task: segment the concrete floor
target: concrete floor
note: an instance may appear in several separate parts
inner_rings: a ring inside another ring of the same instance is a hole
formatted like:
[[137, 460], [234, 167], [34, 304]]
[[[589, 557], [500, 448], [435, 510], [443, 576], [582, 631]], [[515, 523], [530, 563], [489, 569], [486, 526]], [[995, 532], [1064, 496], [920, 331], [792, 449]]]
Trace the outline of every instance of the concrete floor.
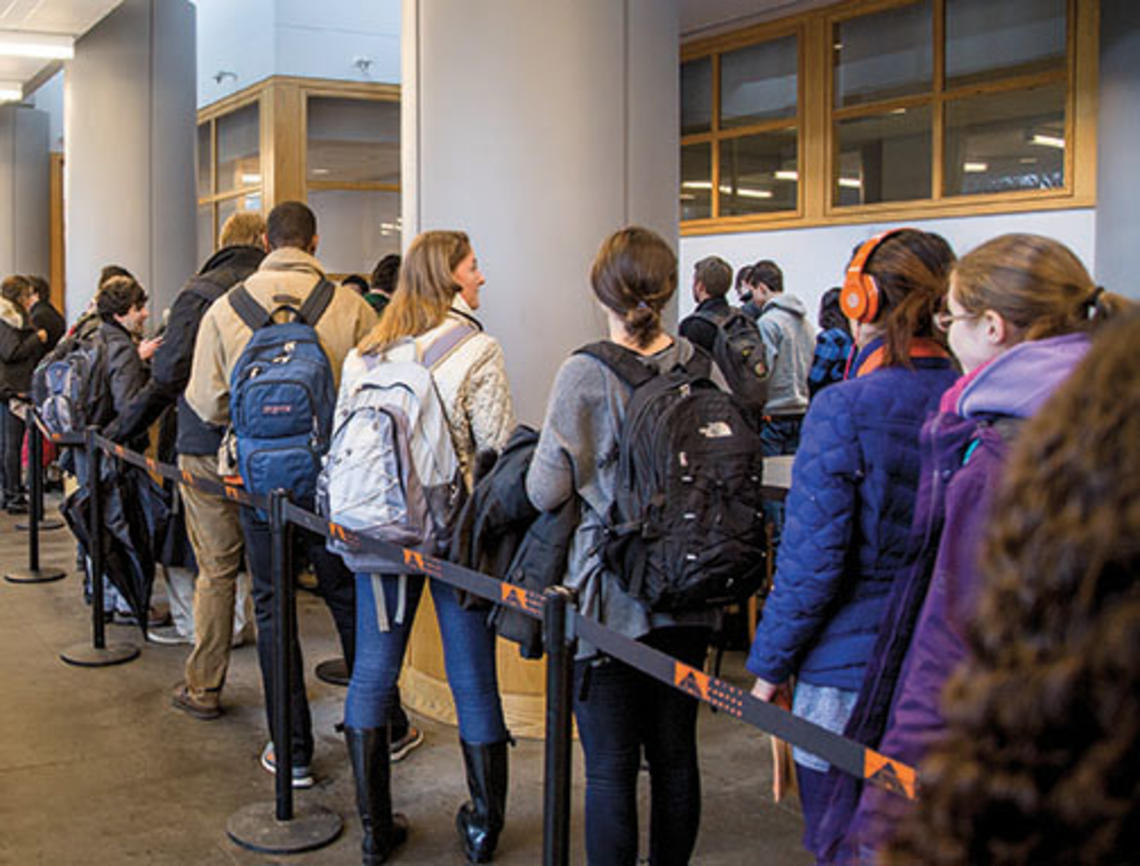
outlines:
[[[68, 578], [51, 584], [20, 585], [0, 581], [0, 687], [6, 707], [0, 715], [0, 864], [123, 864], [296, 864], [300, 866], [359, 863], [359, 823], [353, 803], [351, 771], [334, 724], [341, 718], [344, 691], [319, 681], [310, 673], [314, 663], [338, 655], [331, 620], [320, 601], [301, 592], [299, 614], [315, 725], [317, 786], [296, 796], [322, 805], [344, 816], [344, 831], [334, 843], [315, 852], [275, 858], [250, 852], [228, 841], [225, 830], [228, 818], [244, 805], [273, 799], [273, 780], [256, 762], [266, 737], [255, 651], [251, 646], [235, 650], [224, 697], [226, 715], [215, 721], [200, 723], [169, 707], [169, 689], [180, 677], [187, 648], [148, 645], [134, 662], [103, 669], [77, 668], [59, 661], [60, 650], [90, 639], [90, 618], [84, 605], [71, 537], [64, 529], [43, 533], [42, 563], [67, 569]], [[802, 827], [796, 800], [773, 804], [768, 737], [740, 723], [702, 707], [700, 727], [704, 814], [694, 864], [809, 863], [798, 842]], [[464, 863], [453, 829], [453, 813], [466, 794], [454, 728], [420, 719], [427, 743], [393, 770], [394, 802], [412, 822], [412, 836], [392, 862], [411, 864]], [[512, 752], [508, 820], [495, 863], [533, 866], [541, 861], [542, 742], [522, 740]], [[26, 566], [26, 533], [15, 531], [16, 519], [0, 512], [0, 567], [5, 571]], [[575, 746], [571, 862], [583, 863], [581, 753]], [[729, 654], [724, 665], [728, 680], [747, 685], [740, 654]], [[109, 625], [108, 640], [140, 643], [139, 630]], [[647, 779], [642, 779], [642, 816], [646, 815]]]

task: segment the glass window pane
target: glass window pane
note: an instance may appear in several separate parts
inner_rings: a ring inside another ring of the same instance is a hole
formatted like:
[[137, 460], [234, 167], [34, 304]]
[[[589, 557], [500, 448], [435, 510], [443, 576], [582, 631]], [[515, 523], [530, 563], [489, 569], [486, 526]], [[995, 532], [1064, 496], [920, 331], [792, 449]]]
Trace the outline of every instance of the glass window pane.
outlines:
[[720, 127], [725, 128], [742, 126], [773, 118], [795, 116], [797, 107], [797, 37], [793, 35], [726, 53], [721, 56], [721, 78]]
[[712, 60], [708, 56], [681, 64], [681, 82], [680, 86], [681, 98], [681, 135], [708, 132], [711, 128], [713, 87], [712, 80]]
[[211, 162], [212, 158], [211, 145], [210, 124], [208, 122], [198, 126], [197, 141], [197, 197], [202, 198], [212, 195], [211, 182]]
[[261, 183], [259, 145], [260, 140], [259, 107], [256, 102], [217, 119], [217, 143], [218, 151], [217, 182], [218, 192], [224, 192], [247, 186], [255, 186]]
[[720, 141], [719, 215], [725, 216], [795, 210], [797, 206], [798, 175], [797, 132], [794, 128]]
[[681, 147], [681, 181], [680, 200], [682, 220], [702, 219], [711, 217], [711, 191], [712, 187], [711, 144], [701, 143]]
[[1057, 84], [1032, 89], [980, 95], [947, 103], [944, 182], [946, 195], [990, 193], [1032, 189], [1051, 189], [1064, 187], [1065, 123], [1065, 85]]
[[948, 87], [960, 86], [1010, 75], [1033, 73], [1063, 65], [1066, 54], [1066, 0], [1003, 0], [999, 4], [988, 0], [950, 0], [946, 10], [946, 74]]
[[923, 0], [917, 3], [843, 21], [834, 26], [833, 36], [835, 106], [840, 107], [925, 92], [932, 88], [933, 42], [931, 0]]
[[199, 264], [204, 263], [214, 251], [215, 240], [212, 219], [214, 204], [210, 204], [197, 207], [197, 246], [198, 256], [197, 260]]
[[399, 185], [400, 181], [400, 107], [398, 102], [326, 97], [309, 97], [308, 104], [307, 176], [309, 180], [353, 183], [374, 182]]
[[834, 179], [833, 202], [838, 206], [927, 198], [932, 196], [932, 143], [931, 110], [928, 105], [840, 121], [835, 125], [838, 154], [837, 175]]
[[340, 274], [355, 273], [368, 274], [379, 260], [388, 253], [399, 253], [401, 246], [400, 194], [396, 192], [365, 190], [313, 190], [308, 193], [308, 203], [316, 215], [320, 240], [318, 256], [328, 272]]

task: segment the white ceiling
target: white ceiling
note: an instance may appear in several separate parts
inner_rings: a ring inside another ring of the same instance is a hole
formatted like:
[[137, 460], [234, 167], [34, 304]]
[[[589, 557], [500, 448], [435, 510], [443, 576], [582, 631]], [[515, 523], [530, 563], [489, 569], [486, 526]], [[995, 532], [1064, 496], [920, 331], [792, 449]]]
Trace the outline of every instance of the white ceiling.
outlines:
[[[122, 0], [0, 0], [0, 32], [9, 31], [71, 35], [77, 37], [85, 33], [122, 2]], [[55, 68], [57, 61], [32, 58], [0, 57], [0, 79], [24, 82], [26, 94], [29, 85], [37, 84], [41, 75]]]
[[737, 29], [836, 2], [836, 0], [680, 0], [680, 34], [683, 41]]

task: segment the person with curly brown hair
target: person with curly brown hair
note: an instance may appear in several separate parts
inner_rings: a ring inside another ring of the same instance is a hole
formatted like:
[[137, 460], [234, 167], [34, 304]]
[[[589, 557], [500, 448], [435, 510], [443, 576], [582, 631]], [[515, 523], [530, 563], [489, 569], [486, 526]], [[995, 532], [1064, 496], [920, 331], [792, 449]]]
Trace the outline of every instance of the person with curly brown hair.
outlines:
[[[965, 373], [943, 397], [939, 413], [925, 424], [922, 435], [923, 466], [912, 534], [918, 544], [908, 576], [892, 588], [860, 693], [844, 734], [907, 764], [916, 765], [946, 729], [939, 696], [950, 673], [965, 656], [965, 629], [975, 613], [979, 582], [979, 543], [991, 513], [989, 506], [1005, 465], [1007, 452], [1025, 420], [1033, 416], [1070, 375], [1089, 349], [1088, 331], [1126, 303], [1095, 286], [1080, 260], [1064, 245], [1039, 235], [1011, 234], [995, 238], [967, 254], [952, 269], [946, 309], [936, 317]], [[908, 805], [900, 797], [832, 773], [827, 790], [827, 812], [812, 850], [824, 861], [863, 862], [880, 846]]]
[[994, 520], [984, 543], [984, 580], [975, 616], [967, 632], [968, 657], [946, 686], [943, 699], [949, 731], [921, 768], [923, 783], [918, 809], [887, 850], [888, 864], [993, 864], [997, 866], [1133, 863], [1140, 848], [1140, 355], [1140, 317], [1133, 315], [1105, 331], [1070, 378], [1024, 429], [995, 500]]

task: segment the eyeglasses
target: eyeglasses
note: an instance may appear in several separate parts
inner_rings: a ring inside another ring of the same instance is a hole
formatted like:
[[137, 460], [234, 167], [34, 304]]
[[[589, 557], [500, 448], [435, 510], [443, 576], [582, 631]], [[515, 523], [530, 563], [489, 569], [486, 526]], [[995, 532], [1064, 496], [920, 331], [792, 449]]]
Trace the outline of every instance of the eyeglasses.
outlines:
[[934, 314], [933, 319], [934, 326], [940, 331], [944, 333], [948, 332], [955, 321], [972, 319], [977, 318], [977, 314], [960, 314], [956, 315], [946, 311], [941, 311]]

